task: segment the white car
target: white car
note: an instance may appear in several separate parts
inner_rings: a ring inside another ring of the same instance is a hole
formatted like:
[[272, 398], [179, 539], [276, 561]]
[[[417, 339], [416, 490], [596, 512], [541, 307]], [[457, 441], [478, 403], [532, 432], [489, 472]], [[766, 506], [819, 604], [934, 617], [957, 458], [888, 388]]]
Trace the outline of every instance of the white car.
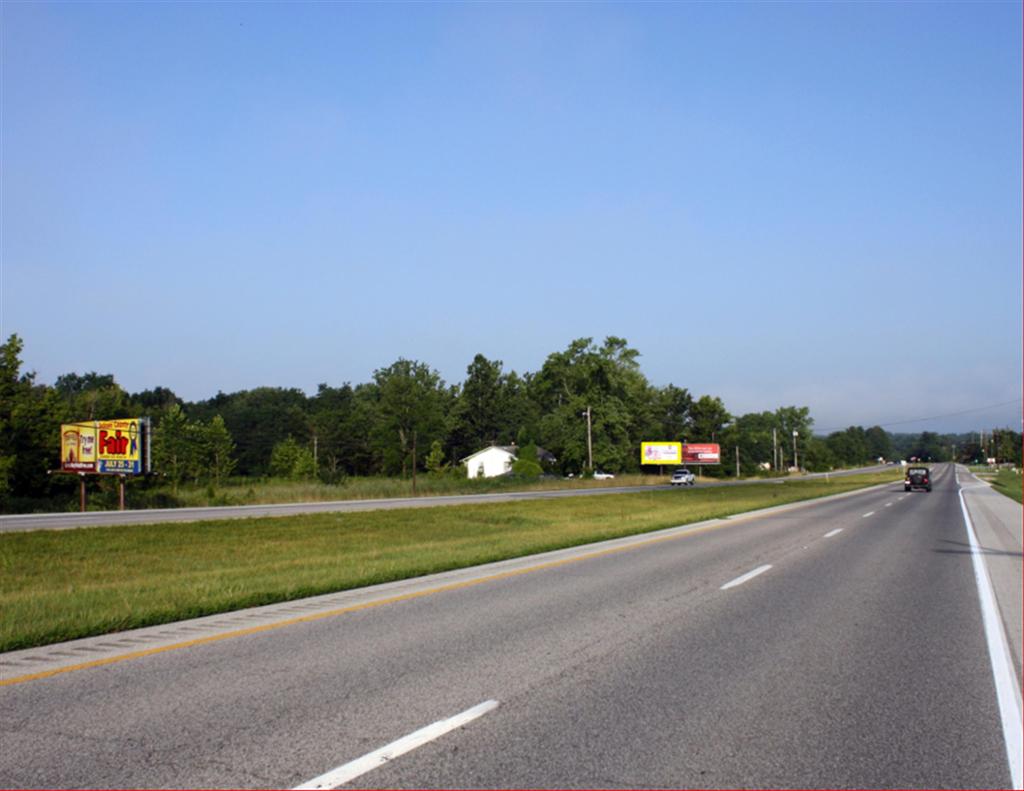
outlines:
[[693, 486], [695, 483], [695, 476], [686, 468], [677, 468], [674, 472], [670, 481], [671, 485], [686, 485]]
[[593, 479], [598, 480], [609, 480], [615, 478], [614, 474], [602, 472], [593, 472]]

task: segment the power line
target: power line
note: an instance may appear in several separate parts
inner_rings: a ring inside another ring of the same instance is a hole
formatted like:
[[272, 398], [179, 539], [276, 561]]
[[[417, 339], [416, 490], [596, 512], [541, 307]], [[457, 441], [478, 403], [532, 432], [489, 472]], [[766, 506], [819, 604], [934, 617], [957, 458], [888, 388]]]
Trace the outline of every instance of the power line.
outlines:
[[[1021, 402], [1023, 398], [1017, 398], [1012, 400], [986, 406], [974, 408], [952, 413], [919, 418], [881, 423], [873, 424], [880, 427], [886, 427], [906, 424], [957, 416], [988, 410]], [[822, 429], [815, 429], [815, 433], [829, 433], [843, 430], [849, 426], [843, 426], [841, 427]]]

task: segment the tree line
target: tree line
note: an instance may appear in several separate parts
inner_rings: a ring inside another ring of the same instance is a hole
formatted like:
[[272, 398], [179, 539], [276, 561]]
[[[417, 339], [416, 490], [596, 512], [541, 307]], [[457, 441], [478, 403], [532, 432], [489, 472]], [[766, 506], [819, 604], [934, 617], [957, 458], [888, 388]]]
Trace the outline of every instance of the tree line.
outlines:
[[880, 458], [917, 458], [938, 461], [995, 453], [1004, 460], [1020, 463], [1020, 435], [1010, 431], [994, 432], [973, 447], [970, 435], [893, 435], [878, 426], [856, 427], [816, 436], [808, 407], [782, 406], [773, 411], [733, 415], [715, 395], [694, 396], [685, 386], [653, 386], [639, 369], [639, 352], [614, 335], [599, 343], [584, 337], [549, 355], [538, 371], [520, 374], [478, 353], [472, 360], [461, 383], [449, 384], [425, 362], [403, 359], [376, 370], [368, 383], [321, 384], [311, 397], [298, 388], [260, 387], [187, 403], [166, 386], [128, 394], [109, 373], [64, 374], [52, 385], [38, 383], [34, 373], [21, 372], [23, 341], [13, 334], [0, 349], [0, 506], [6, 511], [25, 499], [44, 498], [73, 484], [66, 476], [47, 475], [59, 462], [59, 424], [145, 415], [152, 417], [154, 465], [158, 483], [219, 485], [230, 476], [316, 479], [335, 484], [350, 476], [414, 476], [417, 471], [459, 470], [461, 459], [491, 444], [547, 448], [557, 459], [552, 473], [582, 473], [588, 462], [586, 411], [590, 408], [593, 467], [610, 472], [640, 471], [640, 441], [719, 442], [723, 465], [706, 470], [713, 475], [748, 475], [798, 466], [812, 471], [864, 464]]

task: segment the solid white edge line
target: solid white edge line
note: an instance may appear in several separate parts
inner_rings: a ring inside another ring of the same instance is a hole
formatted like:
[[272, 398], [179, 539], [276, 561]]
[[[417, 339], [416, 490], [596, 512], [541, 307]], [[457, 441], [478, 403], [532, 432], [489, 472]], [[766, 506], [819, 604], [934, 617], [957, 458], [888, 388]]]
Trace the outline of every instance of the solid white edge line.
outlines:
[[436, 722], [366, 755], [319, 776], [295, 788], [295, 791], [303, 791], [317, 789], [334, 789], [364, 774], [382, 766], [390, 761], [474, 720], [498, 707], [498, 701], [489, 700], [474, 707], [447, 719]]
[[720, 590], [725, 590], [742, 584], [772, 568], [772, 565], [763, 565], [721, 586]]
[[823, 535], [825, 538], [832, 537], [842, 532], [843, 532], [843, 528], [837, 528]]
[[1021, 694], [1009, 655], [1009, 649], [998, 611], [991, 583], [966, 505], [962, 487], [958, 494], [971, 549], [972, 560], [981, 607], [985, 634], [996, 690], [1013, 789], [1024, 789], [1024, 727], [1022, 723]]

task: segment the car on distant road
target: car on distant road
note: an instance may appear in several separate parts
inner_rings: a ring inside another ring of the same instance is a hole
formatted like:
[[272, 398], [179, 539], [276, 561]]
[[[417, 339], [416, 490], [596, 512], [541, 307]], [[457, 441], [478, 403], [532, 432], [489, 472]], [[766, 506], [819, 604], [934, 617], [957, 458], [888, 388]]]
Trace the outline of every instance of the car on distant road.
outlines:
[[671, 485], [686, 485], [693, 486], [695, 483], [695, 476], [687, 468], [683, 467], [684, 468], [678, 468], [674, 471], [670, 481]]
[[929, 468], [925, 467], [914, 466], [908, 468], [904, 483], [904, 487], [905, 491], [909, 492], [915, 489], [923, 489], [929, 492], [932, 491], [932, 482]]
[[615, 475], [610, 473], [595, 471], [593, 474], [593, 479], [598, 480], [607, 480], [614, 479]]

